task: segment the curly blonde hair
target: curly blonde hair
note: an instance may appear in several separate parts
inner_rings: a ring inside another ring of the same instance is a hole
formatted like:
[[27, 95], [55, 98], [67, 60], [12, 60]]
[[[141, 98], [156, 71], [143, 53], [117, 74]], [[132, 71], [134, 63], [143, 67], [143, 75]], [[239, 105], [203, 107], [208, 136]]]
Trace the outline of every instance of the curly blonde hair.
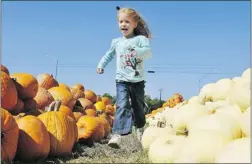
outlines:
[[144, 20], [134, 9], [130, 8], [123, 8], [117, 7], [118, 13], [117, 18], [119, 17], [119, 13], [123, 12], [124, 13], [128, 15], [129, 17], [133, 18], [133, 19], [137, 24], [136, 28], [134, 30], [134, 34], [137, 35], [143, 35], [148, 38], [151, 39], [151, 33], [146, 22]]

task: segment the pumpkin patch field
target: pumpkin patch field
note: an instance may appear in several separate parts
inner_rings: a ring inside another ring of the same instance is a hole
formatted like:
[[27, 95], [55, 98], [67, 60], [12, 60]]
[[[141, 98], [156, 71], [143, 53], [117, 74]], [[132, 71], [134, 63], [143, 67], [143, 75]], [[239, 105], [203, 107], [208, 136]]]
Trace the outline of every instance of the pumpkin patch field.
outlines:
[[209, 83], [202, 87], [199, 93], [188, 100], [184, 100], [182, 95], [176, 93], [165, 102], [162, 107], [152, 111], [146, 115], [147, 122], [141, 141], [137, 140], [133, 129], [132, 134], [123, 137], [124, 141], [119, 149], [114, 149], [107, 146], [107, 142], [110, 138], [117, 104], [113, 104], [109, 98], [99, 96], [93, 91], [80, 84], [69, 86], [56, 80], [51, 74], [43, 73], [36, 76], [26, 73], [11, 73], [5, 66], [1, 64], [1, 163], [25, 163], [29, 162], [44, 163], [185, 163], [228, 163], [232, 162], [239, 163], [250, 163], [250, 68], [243, 71], [239, 77], [221, 79], [213, 83]]

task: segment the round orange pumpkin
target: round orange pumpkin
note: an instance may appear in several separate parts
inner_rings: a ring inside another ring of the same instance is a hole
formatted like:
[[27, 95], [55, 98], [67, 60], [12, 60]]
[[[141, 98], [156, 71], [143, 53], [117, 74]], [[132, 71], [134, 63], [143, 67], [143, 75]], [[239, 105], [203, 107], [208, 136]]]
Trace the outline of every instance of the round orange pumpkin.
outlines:
[[96, 108], [92, 102], [88, 99], [86, 98], [79, 98], [76, 103], [77, 105], [81, 106], [84, 110], [87, 109], [92, 109], [96, 110]]
[[104, 130], [105, 134], [104, 132], [104, 137], [106, 137], [110, 134], [111, 130], [111, 127], [107, 119], [103, 117], [101, 115], [98, 117], [102, 124], [103, 124]]
[[96, 117], [97, 115], [97, 114], [96, 110], [92, 109], [86, 109], [85, 111], [85, 115], [90, 116]]
[[105, 112], [106, 106], [104, 102], [103, 101], [99, 101], [94, 104], [97, 111]]
[[74, 143], [77, 141], [77, 129], [76, 122], [71, 118], [67, 116], [62, 112], [56, 111], [51, 111], [40, 114], [38, 117], [44, 124], [49, 132], [50, 140], [50, 151], [49, 156], [66, 156], [71, 154]]
[[19, 134], [19, 129], [15, 119], [14, 118], [8, 111], [2, 108], [1, 109], [1, 159], [9, 163], [13, 160], [16, 154]]
[[9, 75], [9, 71], [6, 66], [1, 64], [1, 71], [5, 72], [8, 76]]
[[114, 115], [115, 111], [115, 108], [110, 104], [108, 105], [106, 105], [105, 112], [107, 115]]
[[69, 91], [70, 91], [70, 86], [69, 88], [66, 84], [62, 83], [59, 83], [59, 87], [63, 88]]
[[80, 112], [73, 112], [74, 116], [76, 121], [78, 121], [81, 116], [82, 116], [84, 115]]
[[54, 100], [54, 99], [50, 93], [49, 92], [49, 91], [44, 88], [40, 87], [39, 87], [38, 91], [35, 97], [34, 96], [34, 100], [35, 100], [37, 104], [37, 108], [40, 109], [45, 110], [45, 107], [51, 104]]
[[80, 98], [85, 98], [85, 95], [83, 91], [77, 88], [71, 88], [70, 90], [72, 94], [74, 99], [76, 100]]
[[7, 110], [11, 112], [14, 108], [16, 106], [18, 97], [16, 87], [13, 81], [10, 77], [9, 75], [2, 71], [1, 72], [1, 107], [2, 107]]
[[17, 89], [18, 95], [21, 99], [25, 99], [34, 98], [36, 96], [38, 89], [38, 82], [36, 78], [32, 75], [27, 73], [16, 73], [9, 75], [16, 80], [14, 83], [15, 84]]
[[67, 106], [71, 109], [73, 109], [73, 107], [76, 101], [74, 99], [70, 91], [67, 90], [61, 87], [55, 87], [51, 88], [48, 90], [50, 94], [51, 94], [55, 101], [56, 100], [61, 100], [62, 104], [62, 105], [66, 105]]
[[112, 104], [112, 102], [110, 98], [106, 97], [102, 97], [102, 100], [106, 106], [107, 105]]
[[95, 103], [97, 99], [97, 97], [95, 93], [91, 90], [86, 90], [84, 91], [85, 97], [85, 98], [89, 99], [92, 103]]
[[40, 74], [37, 76], [37, 80], [40, 87], [47, 89], [49, 89], [53, 87], [59, 86], [58, 82], [57, 82], [53, 76], [54, 75], [51, 75], [47, 73], [42, 73], [44, 74]]
[[84, 92], [85, 90], [84, 86], [81, 84], [75, 84], [71, 87], [74, 88], [78, 89]]
[[74, 121], [76, 121], [75, 117], [71, 109], [68, 107], [64, 105], [61, 105], [58, 111], [63, 113], [67, 116], [71, 117]]
[[104, 128], [102, 124], [98, 119], [97, 117], [87, 116], [83, 116], [78, 120], [77, 124], [78, 130], [78, 136], [79, 142], [81, 142], [90, 139], [93, 141], [98, 141], [104, 138], [105, 132], [104, 133]]
[[41, 120], [34, 116], [28, 115], [17, 120], [17, 123], [20, 130], [19, 131], [19, 135], [17, 151], [17, 157], [23, 161], [34, 161], [38, 159], [43, 159], [47, 157], [49, 153], [50, 149], [50, 141], [49, 134], [45, 126]]

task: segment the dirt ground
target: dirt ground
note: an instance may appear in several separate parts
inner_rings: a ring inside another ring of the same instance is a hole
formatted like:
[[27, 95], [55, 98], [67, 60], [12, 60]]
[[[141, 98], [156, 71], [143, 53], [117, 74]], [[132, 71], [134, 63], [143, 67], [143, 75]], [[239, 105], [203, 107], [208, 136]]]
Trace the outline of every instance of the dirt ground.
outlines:
[[[79, 144], [79, 143], [74, 146], [72, 155], [70, 157], [52, 158], [48, 158], [45, 160], [35, 162], [38, 163], [54, 164], [63, 163], [150, 163], [148, 160], [147, 152], [143, 150], [142, 149], [141, 144], [137, 139], [134, 134], [129, 134], [131, 135], [123, 136], [120, 145], [120, 149], [111, 148], [107, 145], [109, 138], [101, 141], [100, 143]], [[22, 162], [15, 161], [14, 163], [21, 164]]]

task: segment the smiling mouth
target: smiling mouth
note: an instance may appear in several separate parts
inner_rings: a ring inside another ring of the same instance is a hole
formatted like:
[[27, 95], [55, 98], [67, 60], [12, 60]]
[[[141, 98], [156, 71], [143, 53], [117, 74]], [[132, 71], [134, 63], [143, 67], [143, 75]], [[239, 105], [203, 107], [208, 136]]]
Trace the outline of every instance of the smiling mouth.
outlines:
[[126, 28], [122, 28], [120, 29], [124, 32], [128, 31], [128, 29]]

